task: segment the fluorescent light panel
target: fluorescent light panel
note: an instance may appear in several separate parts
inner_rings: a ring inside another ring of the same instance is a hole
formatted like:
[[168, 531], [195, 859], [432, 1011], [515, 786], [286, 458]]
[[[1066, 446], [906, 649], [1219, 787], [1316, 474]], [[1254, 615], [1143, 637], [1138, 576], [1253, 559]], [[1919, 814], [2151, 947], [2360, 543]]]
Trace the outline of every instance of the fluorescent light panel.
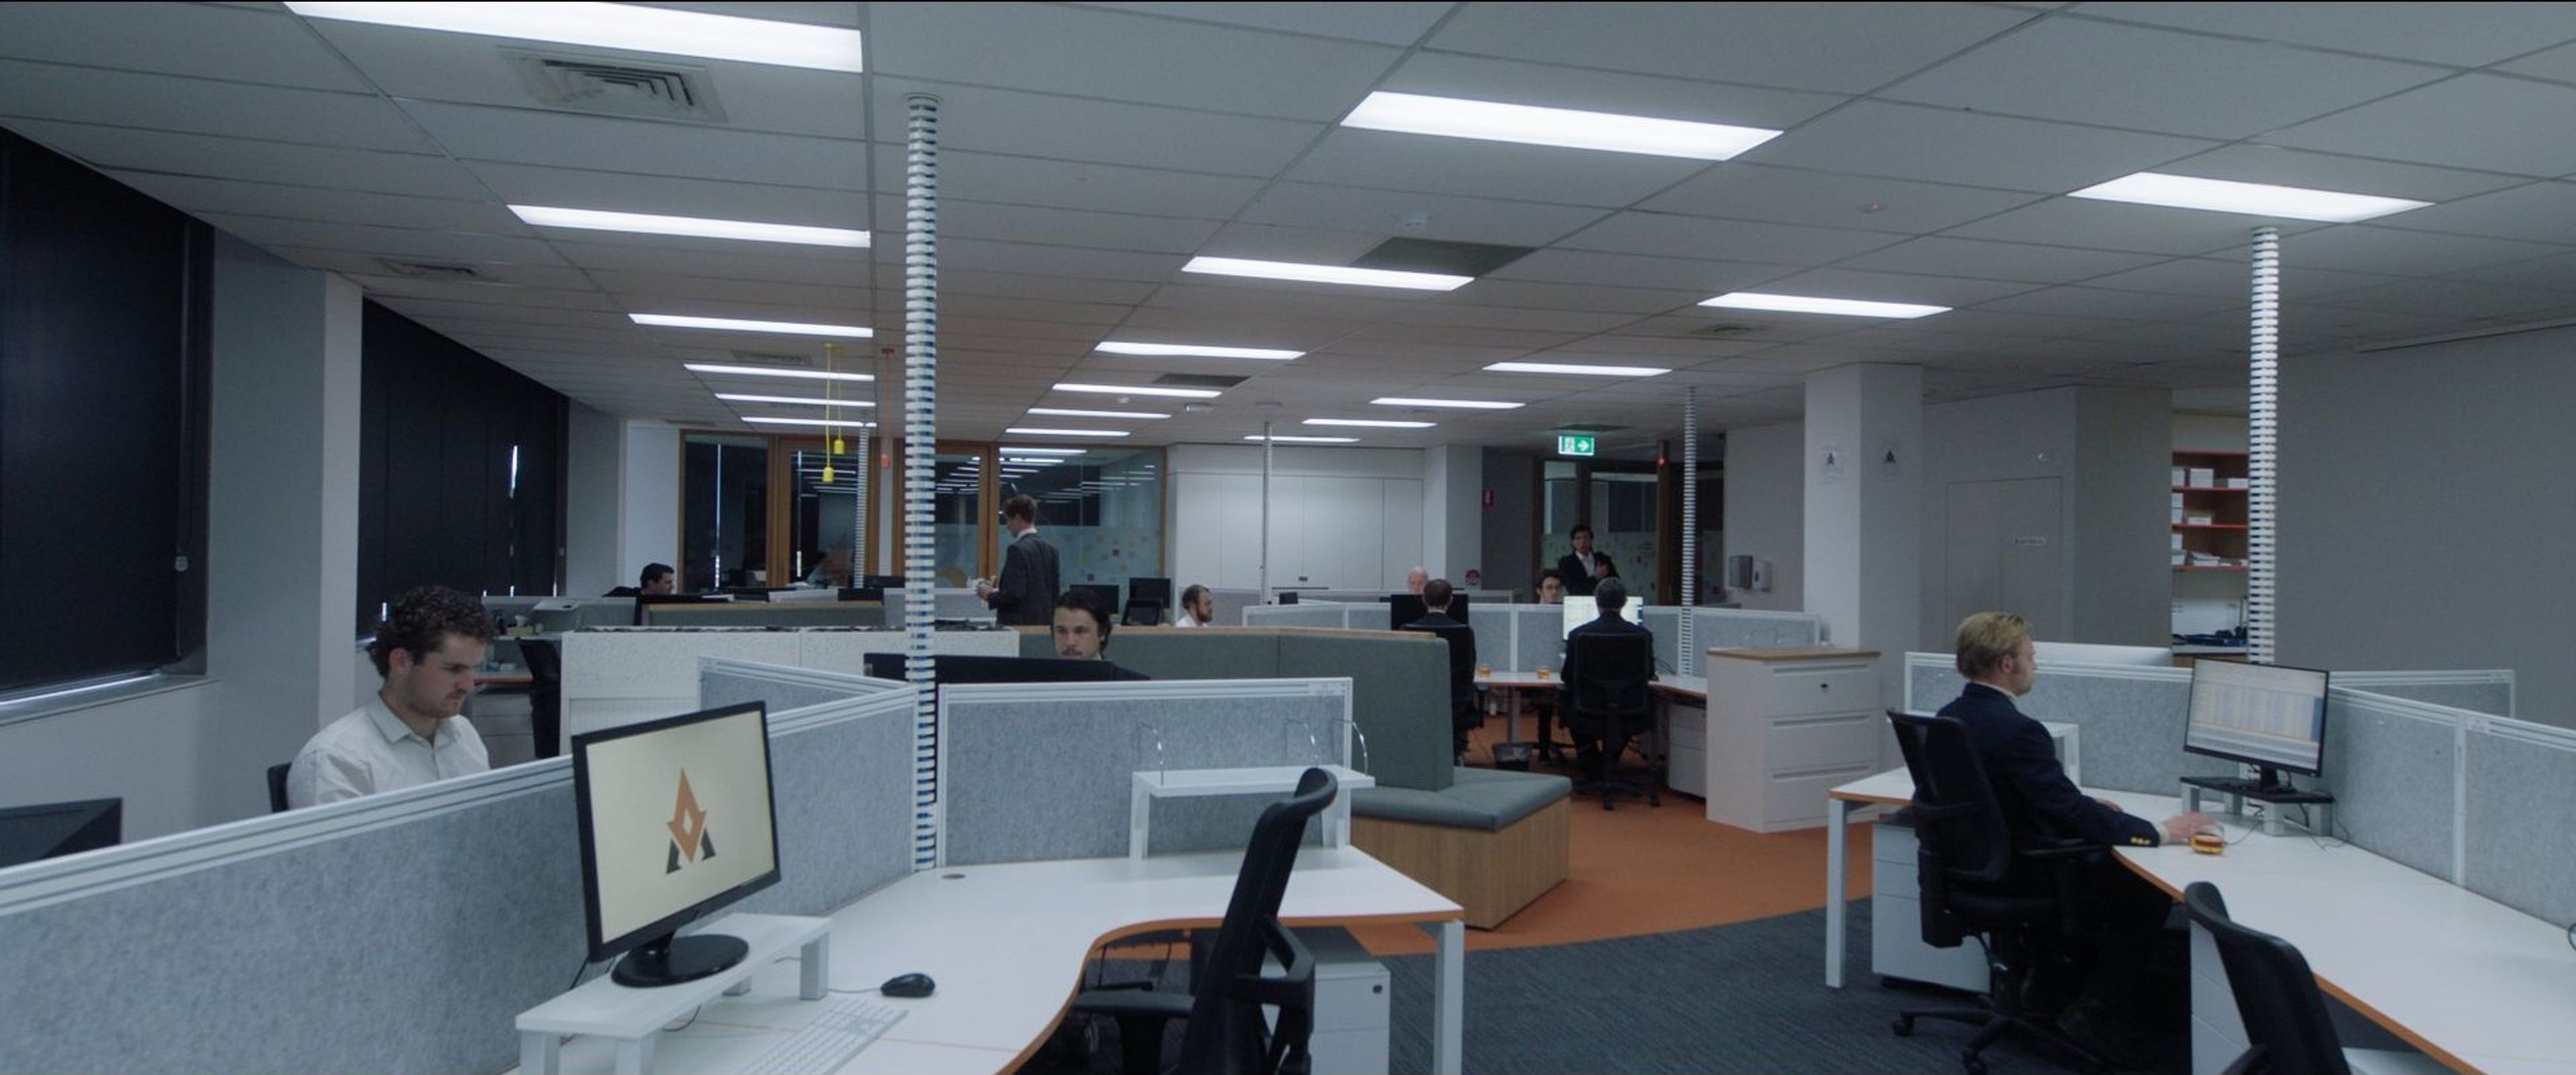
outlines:
[[1053, 386], [1055, 391], [1097, 394], [1130, 395], [1199, 399], [1214, 398], [1220, 395], [1219, 390], [1172, 388], [1156, 386], [1129, 386], [1083, 383], [1059, 383]]
[[870, 247], [872, 234], [864, 230], [618, 212], [559, 207], [511, 205], [507, 208], [533, 226], [852, 248]]
[[1749, 292], [1732, 292], [1700, 302], [1699, 306], [1770, 311], [1900, 319], [1912, 319], [1950, 311], [1944, 306]]
[[633, 313], [629, 317], [637, 324], [651, 326], [847, 338], [871, 338], [874, 331], [868, 327], [826, 324], [779, 322], [666, 314]]
[[1409, 429], [1432, 428], [1436, 423], [1423, 421], [1319, 418], [1311, 418], [1303, 421], [1303, 425], [1378, 428], [1396, 428]]
[[625, 4], [560, 2], [325, 2], [290, 0], [285, 7], [302, 16], [420, 29], [852, 73], [863, 71], [862, 34], [854, 29], [734, 17]]
[[1065, 417], [1089, 417], [1119, 419], [1164, 419], [1171, 416], [1163, 413], [1123, 411], [1043, 408], [1030, 408], [1026, 413], [1030, 415]]
[[1472, 281], [1473, 277], [1339, 266], [1199, 256], [1184, 265], [1183, 272], [1305, 282], [1449, 292]]
[[1407, 133], [1717, 161], [1730, 159], [1783, 133], [1779, 130], [1433, 96], [1376, 91], [1342, 121], [1343, 126]]
[[1004, 431], [1012, 435], [1033, 436], [1110, 437], [1124, 437], [1129, 435], [1128, 431], [1064, 428], [1010, 427]]
[[1020, 446], [1002, 446], [998, 450], [1003, 456], [1020, 455], [1045, 455], [1076, 456], [1086, 454], [1087, 450], [1076, 448]]
[[1256, 442], [1267, 441], [1279, 443], [1357, 443], [1358, 437], [1278, 435], [1266, 437], [1257, 434], [1246, 436], [1244, 440]]
[[2354, 222], [2424, 207], [2430, 202], [2313, 189], [2142, 172], [2069, 193], [2070, 197], [2281, 218], [2330, 222]]
[[711, 374], [817, 380], [864, 382], [875, 381], [874, 376], [868, 374], [797, 370], [776, 367], [688, 363], [683, 367], [693, 372]]
[[1532, 373], [1616, 377], [1644, 377], [1661, 375], [1671, 372], [1669, 368], [1632, 366], [1588, 365], [1538, 362], [1499, 362], [1486, 365], [1482, 369], [1492, 372]]
[[1520, 409], [1525, 404], [1513, 402], [1405, 397], [1380, 397], [1370, 401], [1376, 405], [1435, 408], [1492, 410]]
[[757, 424], [852, 428], [874, 428], [877, 423], [854, 420], [836, 420], [778, 417], [746, 417], [744, 421]]
[[1173, 344], [1103, 341], [1094, 350], [1104, 353], [1140, 356], [1179, 356], [1279, 360], [1292, 360], [1305, 355], [1304, 351], [1189, 344]]
[[873, 401], [844, 399], [835, 400], [816, 397], [800, 397], [729, 393], [717, 393], [715, 399], [733, 402], [848, 407], [873, 407], [877, 405]]

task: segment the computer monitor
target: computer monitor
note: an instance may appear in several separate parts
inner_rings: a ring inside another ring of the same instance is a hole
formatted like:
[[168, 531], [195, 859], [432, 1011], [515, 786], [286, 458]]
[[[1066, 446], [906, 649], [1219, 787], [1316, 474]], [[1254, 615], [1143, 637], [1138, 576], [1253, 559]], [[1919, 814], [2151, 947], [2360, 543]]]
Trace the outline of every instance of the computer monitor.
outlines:
[[[1382, 599], [1389, 605], [1390, 629], [1401, 629], [1406, 625], [1422, 618], [1428, 611], [1427, 602], [1418, 594], [1403, 593], [1390, 595]], [[1453, 591], [1445, 613], [1452, 619], [1464, 624], [1468, 617], [1469, 598], [1465, 593]]]
[[856, 587], [839, 587], [837, 595], [837, 601], [864, 601], [883, 602], [885, 589], [878, 586], [858, 586]]
[[640, 596], [634, 599], [632, 624], [636, 626], [650, 625], [652, 621], [650, 609], [655, 606], [666, 605], [712, 603], [727, 599], [711, 595], [689, 594], [670, 594]]
[[121, 838], [122, 798], [107, 798], [0, 809], [0, 868], [117, 845]]
[[[934, 682], [940, 684], [1132, 681], [1138, 674], [1107, 661], [968, 655], [939, 655], [934, 658]], [[904, 654], [870, 653], [862, 655], [864, 673], [873, 678], [904, 681]]]
[[1072, 583], [1065, 586], [1066, 591], [1083, 590], [1091, 591], [1099, 601], [1099, 607], [1114, 617], [1120, 608], [1119, 587], [1115, 584], [1089, 583]]
[[[1568, 595], [1562, 602], [1562, 634], [1570, 635], [1575, 628], [1599, 618], [1600, 610], [1595, 597], [1588, 595]], [[1632, 623], [1643, 626], [1643, 603], [1633, 597], [1620, 608], [1620, 617]]]
[[2280, 771], [2321, 776], [2329, 675], [2326, 671], [2202, 659], [2194, 663], [2184, 749], [2189, 752], [2258, 766], [2258, 788], [2283, 789]]
[[905, 584], [905, 577], [892, 575], [862, 575], [859, 586], [883, 589], [901, 589]]
[[1127, 600], [1129, 604], [1142, 603], [1165, 607], [1170, 607], [1173, 601], [1172, 579], [1164, 577], [1130, 577], [1127, 584]]
[[704, 934], [676, 937], [680, 927], [780, 880], [765, 703], [751, 702], [572, 736], [573, 767], [590, 960], [623, 956], [612, 975], [619, 984], [641, 987], [675, 984], [717, 974], [746, 958], [749, 946], [738, 937]]

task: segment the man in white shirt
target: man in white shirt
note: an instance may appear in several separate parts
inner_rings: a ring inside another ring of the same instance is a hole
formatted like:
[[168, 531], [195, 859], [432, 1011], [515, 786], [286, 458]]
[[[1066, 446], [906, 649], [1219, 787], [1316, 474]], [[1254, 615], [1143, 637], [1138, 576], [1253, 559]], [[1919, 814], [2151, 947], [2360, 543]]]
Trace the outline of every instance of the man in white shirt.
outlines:
[[414, 786], [489, 770], [488, 754], [473, 726], [458, 714], [472, 689], [494, 627], [476, 599], [445, 587], [421, 587], [397, 598], [368, 651], [384, 682], [375, 699], [323, 728], [298, 753], [287, 778], [289, 806], [298, 808]]
[[1215, 613], [1212, 592], [1206, 585], [1194, 584], [1184, 590], [1180, 600], [1180, 614], [1175, 626], [1185, 628], [1212, 626]]

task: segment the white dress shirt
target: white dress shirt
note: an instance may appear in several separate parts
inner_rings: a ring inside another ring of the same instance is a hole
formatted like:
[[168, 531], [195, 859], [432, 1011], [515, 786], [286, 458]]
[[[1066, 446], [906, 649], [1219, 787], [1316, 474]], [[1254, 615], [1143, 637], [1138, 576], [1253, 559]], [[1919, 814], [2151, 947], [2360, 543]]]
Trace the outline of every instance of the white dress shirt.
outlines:
[[298, 808], [425, 784], [489, 770], [488, 754], [477, 732], [463, 716], [452, 716], [439, 722], [433, 743], [414, 732], [376, 696], [365, 705], [324, 727], [301, 749], [287, 777], [289, 805]]
[[1180, 612], [1174, 626], [1180, 628], [1189, 628], [1204, 627], [1209, 625], [1198, 620], [1188, 609], [1184, 608]]

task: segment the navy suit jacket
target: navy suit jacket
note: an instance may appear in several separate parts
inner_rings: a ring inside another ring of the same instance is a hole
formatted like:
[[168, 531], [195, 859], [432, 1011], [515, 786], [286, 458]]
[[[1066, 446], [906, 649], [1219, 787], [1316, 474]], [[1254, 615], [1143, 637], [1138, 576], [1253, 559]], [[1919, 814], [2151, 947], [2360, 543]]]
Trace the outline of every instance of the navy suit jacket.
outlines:
[[1961, 696], [1938, 711], [1939, 715], [1961, 719], [2002, 804], [2008, 823], [2017, 831], [2076, 838], [2109, 846], [2158, 846], [2162, 833], [2154, 822], [2109, 808], [2081, 792], [2065, 774], [2044, 725], [2018, 711], [2009, 694], [1984, 684], [1969, 683]]
[[[1650, 653], [1653, 647], [1651, 630], [1639, 624], [1632, 623], [1616, 614], [1608, 614], [1580, 625], [1568, 632], [1566, 655], [1560, 673], [1559, 703], [1565, 712], [1572, 712], [1571, 695], [1574, 685], [1582, 674], [1572, 641], [1575, 636], [1592, 633], [1615, 634], [1640, 634], [1648, 637], [1647, 647]], [[1654, 680], [1655, 674], [1650, 656], [1647, 679]]]
[[1058, 552], [1040, 533], [1029, 531], [1020, 535], [1006, 547], [1004, 567], [987, 603], [996, 613], [997, 622], [1003, 625], [1051, 625], [1054, 605], [1060, 593]]
[[[1595, 592], [1598, 582], [1584, 567], [1579, 556], [1570, 552], [1561, 557], [1557, 566], [1567, 594], [1574, 596], [1590, 596]], [[1611, 558], [1596, 549], [1593, 557], [1597, 562], [1610, 565], [1610, 577], [1616, 577], [1617, 570]]]

